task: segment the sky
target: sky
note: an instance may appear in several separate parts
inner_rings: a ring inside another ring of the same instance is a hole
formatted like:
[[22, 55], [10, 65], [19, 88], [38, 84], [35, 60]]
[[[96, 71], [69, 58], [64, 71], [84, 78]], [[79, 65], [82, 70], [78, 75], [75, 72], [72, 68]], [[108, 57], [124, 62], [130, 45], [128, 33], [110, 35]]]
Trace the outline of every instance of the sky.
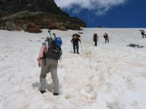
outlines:
[[85, 22], [88, 28], [89, 27], [95, 27], [100, 26], [112, 28], [146, 28], [146, 15], [145, 13], [146, 9], [146, 5], [145, 7], [146, 1], [144, 0], [55, 0], [56, 4], [64, 11], [68, 13], [70, 16], [74, 16], [79, 18]]
[[[46, 78], [47, 88], [46, 93], [41, 94], [39, 90], [40, 84], [39, 78], [41, 69], [37, 64], [37, 59], [39, 54], [40, 48], [46, 37], [49, 36], [48, 30], [42, 30], [42, 33], [29, 33], [22, 31], [10, 31], [0, 30], [0, 97], [0, 109], [146, 109], [146, 38], [142, 38], [138, 28], [121, 28], [123, 29], [115, 28], [83, 28], [81, 36], [81, 43], [79, 43], [79, 50], [80, 54], [74, 54], [72, 45], [70, 41], [72, 34], [80, 31], [67, 30], [69, 31], [51, 30], [51, 33], [55, 33], [61, 37], [63, 42], [62, 47], [63, 54], [61, 60], [58, 61], [58, 72], [60, 96], [53, 96], [53, 86], [52, 79], [50, 73], [48, 73]], [[99, 39], [96, 46], [94, 46], [93, 37], [93, 32], [98, 32]], [[104, 32], [108, 33], [110, 37], [110, 42], [105, 44], [103, 36]], [[137, 44], [145, 48], [133, 48], [127, 45], [131, 43]]]

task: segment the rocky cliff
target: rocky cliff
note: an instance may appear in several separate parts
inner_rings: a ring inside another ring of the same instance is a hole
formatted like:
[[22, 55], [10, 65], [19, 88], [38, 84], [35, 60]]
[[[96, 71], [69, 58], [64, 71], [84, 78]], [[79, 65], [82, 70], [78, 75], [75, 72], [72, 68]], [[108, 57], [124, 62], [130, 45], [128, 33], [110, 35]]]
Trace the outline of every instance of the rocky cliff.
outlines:
[[69, 29], [78, 30], [82, 28], [80, 27], [86, 27], [86, 24], [81, 20], [75, 17], [71, 17], [66, 13], [61, 10], [56, 4], [54, 1], [55, 0], [0, 0], [0, 29], [13, 30], [22, 30], [30, 32], [41, 32], [41, 29], [54, 29], [65, 30]]

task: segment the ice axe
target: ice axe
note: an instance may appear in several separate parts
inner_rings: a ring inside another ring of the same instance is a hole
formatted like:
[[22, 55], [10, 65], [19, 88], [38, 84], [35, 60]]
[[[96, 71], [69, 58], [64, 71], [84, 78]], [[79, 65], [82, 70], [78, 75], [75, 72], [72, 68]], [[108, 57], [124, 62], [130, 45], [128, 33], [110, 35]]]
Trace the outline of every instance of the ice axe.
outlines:
[[[50, 35], [52, 39], [51, 31], [49, 29], [48, 32]], [[54, 32], [53, 35], [55, 39], [56, 37], [55, 33]]]
[[56, 34], [54, 32], [53, 34], [56, 39]]
[[80, 41], [81, 49], [83, 51], [82, 45]]
[[52, 39], [51, 31], [49, 29], [48, 32], [50, 35]]

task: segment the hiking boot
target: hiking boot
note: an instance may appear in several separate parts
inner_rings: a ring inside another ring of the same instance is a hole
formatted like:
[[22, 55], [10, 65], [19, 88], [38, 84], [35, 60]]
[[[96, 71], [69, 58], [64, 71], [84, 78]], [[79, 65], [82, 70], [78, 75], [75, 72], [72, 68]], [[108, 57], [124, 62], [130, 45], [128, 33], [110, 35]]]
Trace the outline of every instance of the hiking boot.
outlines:
[[60, 94], [58, 93], [53, 93], [53, 95], [58, 96]]
[[47, 91], [40, 91], [42, 94], [46, 92]]
[[79, 54], [79, 52], [76, 53]]

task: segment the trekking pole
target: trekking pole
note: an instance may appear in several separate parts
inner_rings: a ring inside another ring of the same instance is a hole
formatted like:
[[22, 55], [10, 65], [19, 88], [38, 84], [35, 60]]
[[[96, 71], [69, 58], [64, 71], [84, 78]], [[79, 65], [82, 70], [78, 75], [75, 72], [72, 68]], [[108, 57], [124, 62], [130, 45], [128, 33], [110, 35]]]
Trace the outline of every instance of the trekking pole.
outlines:
[[50, 35], [52, 39], [51, 31], [49, 29], [48, 32]]
[[52, 37], [51, 32], [49, 29], [48, 32], [50, 35], [52, 40], [54, 40], [56, 37], [55, 33], [53, 33], [54, 38]]
[[73, 53], [73, 48], [72, 50], [73, 43], [71, 41], [71, 53]]
[[[48, 39], [48, 43], [50, 43], [54, 40], [52, 38], [51, 31], [49, 29], [48, 32], [49, 33], [51, 38], [48, 37], [47, 41]], [[51, 45], [50, 44], [50, 46], [51, 46]]]
[[[52, 41], [53, 39], [52, 38], [51, 31], [49, 29], [48, 32], [50, 34]], [[54, 36], [54, 33], [53, 34]]]
[[56, 34], [54, 32], [53, 34], [56, 39]]
[[113, 43], [112, 42], [111, 37], [110, 39], [109, 37], [109, 42]]
[[80, 41], [81, 49], [83, 51], [82, 45]]

